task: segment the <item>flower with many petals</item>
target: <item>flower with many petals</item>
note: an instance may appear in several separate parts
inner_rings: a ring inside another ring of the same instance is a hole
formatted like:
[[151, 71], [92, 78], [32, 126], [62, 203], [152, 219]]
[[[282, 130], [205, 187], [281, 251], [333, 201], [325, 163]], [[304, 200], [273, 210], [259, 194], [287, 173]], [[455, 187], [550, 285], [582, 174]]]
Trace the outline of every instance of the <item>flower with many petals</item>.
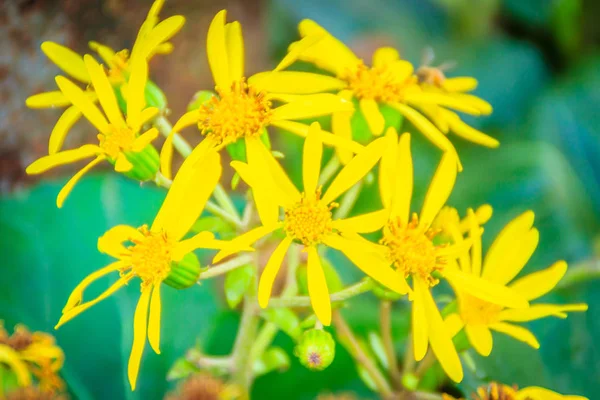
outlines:
[[[510, 386], [494, 382], [491, 382], [490, 384], [477, 388], [477, 391], [469, 399], [478, 400], [589, 400], [583, 396], [571, 395], [562, 395], [560, 394], [545, 388], [535, 386], [518, 389], [517, 386]], [[442, 396], [442, 400], [456, 400], [454, 397], [444, 394]]]

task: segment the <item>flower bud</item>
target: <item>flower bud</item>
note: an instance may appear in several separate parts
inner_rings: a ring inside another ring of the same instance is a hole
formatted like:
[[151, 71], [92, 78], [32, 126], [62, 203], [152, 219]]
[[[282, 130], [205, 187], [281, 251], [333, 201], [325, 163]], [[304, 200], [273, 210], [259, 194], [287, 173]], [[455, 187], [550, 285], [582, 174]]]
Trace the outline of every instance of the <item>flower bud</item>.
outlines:
[[132, 163], [133, 167], [132, 169], [123, 174], [135, 180], [144, 181], [153, 180], [158, 172], [160, 164], [159, 155], [157, 151], [152, 144], [148, 144], [141, 152], [135, 152], [129, 151], [125, 153], [128, 161]]
[[303, 333], [299, 341], [294, 350], [294, 354], [305, 367], [311, 370], [320, 371], [326, 369], [332, 362], [335, 355], [335, 343], [330, 333], [327, 332], [321, 329], [312, 329]]
[[193, 286], [197, 281], [202, 270], [200, 263], [197, 257], [194, 253], [188, 253], [179, 261], [171, 263], [171, 270], [167, 278], [162, 282], [176, 289], [184, 289]]

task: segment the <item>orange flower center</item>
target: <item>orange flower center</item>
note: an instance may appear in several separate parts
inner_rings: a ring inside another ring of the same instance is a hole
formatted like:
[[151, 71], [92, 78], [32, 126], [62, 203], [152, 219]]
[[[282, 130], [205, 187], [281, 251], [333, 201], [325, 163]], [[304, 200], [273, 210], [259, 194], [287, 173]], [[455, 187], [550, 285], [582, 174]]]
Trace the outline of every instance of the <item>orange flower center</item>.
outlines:
[[174, 242], [170, 240], [164, 232], [151, 232], [148, 228], [146, 224], [137, 229], [145, 236], [140, 240], [133, 240], [134, 245], [129, 248], [131, 252], [131, 271], [142, 280], [142, 290], [148, 285], [157, 283], [166, 279], [170, 272], [172, 259], [171, 255], [174, 246]]
[[199, 109], [200, 117], [198, 126], [202, 134], [213, 139], [218, 143], [230, 144], [242, 138], [247, 137], [259, 136], [263, 133], [263, 129], [269, 124], [272, 113], [271, 101], [267, 100], [262, 92], [258, 92], [250, 86], [242, 79], [233, 83], [229, 91], [216, 88], [218, 95], [213, 97]]
[[131, 149], [136, 138], [135, 134], [130, 128], [119, 128], [109, 124], [109, 130], [107, 134], [101, 133], [97, 135], [99, 141], [99, 145], [108, 156], [114, 160], [121, 153]]
[[373, 99], [379, 102], [403, 102], [407, 91], [420, 90], [416, 84], [416, 78], [413, 76], [403, 80], [399, 80], [397, 74], [390, 65], [369, 68], [362, 63], [353, 70], [349, 70], [342, 79], [346, 80], [355, 97], [359, 99]]
[[511, 387], [506, 385], [493, 382], [488, 385], [480, 387], [477, 390], [473, 395], [474, 400], [517, 400], [517, 391], [516, 387]]
[[320, 201], [321, 192], [319, 188], [312, 199], [304, 194], [300, 200], [290, 208], [285, 209], [284, 225], [284, 229], [288, 235], [306, 246], [308, 246], [322, 242], [323, 238], [328, 234], [332, 232], [332, 209], [338, 205], [334, 202], [327, 206]]
[[125, 49], [115, 53], [111, 60], [112, 66], [108, 72], [108, 77], [112, 84], [121, 84], [126, 82], [126, 72], [128, 68], [129, 58], [129, 50]]

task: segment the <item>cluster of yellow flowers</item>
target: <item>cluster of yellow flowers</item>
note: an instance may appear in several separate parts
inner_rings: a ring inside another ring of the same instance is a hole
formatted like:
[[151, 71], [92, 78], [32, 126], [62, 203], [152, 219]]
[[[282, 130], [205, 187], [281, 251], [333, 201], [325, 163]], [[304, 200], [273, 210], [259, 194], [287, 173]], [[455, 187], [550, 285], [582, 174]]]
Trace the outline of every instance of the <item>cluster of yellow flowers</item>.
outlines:
[[[151, 226], [115, 226], [98, 239], [98, 249], [117, 260], [85, 278], [73, 291], [63, 311], [57, 328], [137, 278], [141, 281], [141, 296], [134, 315], [134, 339], [129, 364], [130, 385], [134, 390], [146, 338], [155, 352], [160, 353], [161, 282], [179, 288], [192, 286], [203, 271], [193, 251], [200, 248], [218, 250], [213, 263], [238, 253], [263, 249], [265, 240], [278, 240], [266, 262], [258, 286], [258, 304], [267, 308], [273, 285], [289, 247], [299, 245], [307, 255], [308, 291], [312, 308], [323, 326], [332, 322], [330, 293], [322, 264], [322, 252], [326, 246], [341, 252], [358, 268], [384, 288], [406, 296], [412, 302], [412, 351], [417, 362], [423, 359], [430, 348], [451, 380], [461, 382], [464, 371], [452, 338], [463, 329], [475, 350], [486, 357], [493, 347], [491, 330], [506, 334], [537, 348], [539, 344], [531, 332], [515, 323], [553, 316], [565, 319], [567, 312], [586, 310], [586, 304], [558, 305], [529, 303], [552, 290], [566, 272], [567, 264], [561, 260], [547, 269], [516, 279], [537, 247], [539, 237], [531, 210], [509, 222], [483, 258], [481, 241], [484, 225], [493, 214], [490, 205], [468, 210], [464, 218], [446, 204], [462, 166], [448, 133], [490, 148], [500, 145], [496, 140], [464, 123], [457, 112], [478, 116], [492, 113], [491, 104], [469, 93], [478, 85], [473, 77], [447, 78], [441, 70], [426, 65], [416, 69], [393, 48], [380, 48], [374, 53], [371, 67], [314, 21], [304, 19], [299, 26], [300, 40], [290, 45], [288, 52], [274, 70], [245, 77], [242, 28], [238, 21], [227, 23], [225, 10], [217, 13], [209, 27], [206, 48], [216, 92], [183, 115], [172, 128], [164, 129], [165, 104], [159, 89], [149, 80], [148, 61], [156, 54], [166, 54], [173, 48], [169, 40], [183, 27], [184, 17], [174, 16], [161, 21], [158, 16], [164, 1], [156, 0], [143, 24], [131, 51], [115, 51], [93, 41], [89, 46], [100, 55], [103, 65], [90, 55], [81, 56], [56, 43], [46, 42], [41, 46], [45, 54], [72, 79], [57, 75], [58, 90], [29, 97], [29, 107], [67, 107], [50, 135], [49, 154], [28, 166], [27, 173], [38, 174], [56, 166], [89, 158], [94, 158], [66, 184], [56, 198], [60, 208], [78, 180], [95, 165], [105, 160], [114, 165], [114, 170], [141, 181], [153, 181], [170, 189]], [[242, 147], [244, 155], [230, 163], [236, 173], [250, 188], [258, 218], [241, 223], [235, 209], [229, 215], [237, 225], [237, 237], [229, 241], [217, 239], [213, 232], [203, 231], [187, 236], [206, 206], [223, 216], [229, 203], [214, 207], [209, 197], [227, 197], [219, 183], [222, 170], [220, 150]], [[419, 213], [412, 211], [413, 165], [409, 133], [398, 135], [395, 126], [389, 126], [380, 109], [383, 105], [396, 111], [443, 152]], [[268, 126], [304, 137], [302, 160], [302, 189], [295, 186], [270, 148]], [[337, 201], [377, 169], [382, 210], [346, 217]], [[70, 150], [61, 149], [67, 132], [82, 115], [97, 129], [98, 144]], [[443, 279], [453, 287], [458, 303], [456, 310], [443, 318], [431, 291]], [[94, 280], [117, 271], [121, 278], [95, 299], [83, 301], [84, 291]], [[365, 118], [372, 139], [363, 144], [356, 142], [352, 121], [356, 112]], [[192, 151], [178, 134], [179, 130], [195, 124], [203, 138]], [[324, 145], [335, 148], [335, 157], [339, 162], [332, 172], [322, 170]], [[330, 74], [287, 70], [297, 60], [311, 63]], [[187, 157], [171, 181], [174, 146]], [[323, 131], [318, 123], [304, 121], [330, 115], [332, 132]], [[161, 132], [167, 138], [159, 154], [152, 143]], [[362, 234], [379, 232], [380, 241], [367, 240]], [[530, 392], [525, 398], [548, 399]]]

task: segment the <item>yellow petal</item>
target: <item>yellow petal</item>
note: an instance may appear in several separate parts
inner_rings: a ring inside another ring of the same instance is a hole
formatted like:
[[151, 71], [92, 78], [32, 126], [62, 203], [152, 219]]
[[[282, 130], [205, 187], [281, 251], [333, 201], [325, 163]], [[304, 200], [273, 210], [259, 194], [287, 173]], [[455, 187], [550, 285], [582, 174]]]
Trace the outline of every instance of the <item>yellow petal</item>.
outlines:
[[334, 234], [325, 237], [324, 242], [326, 245], [341, 252], [353, 263], [366, 274], [384, 286], [398, 293], [403, 294], [408, 293], [409, 289], [405, 279], [391, 267], [383, 252], [386, 249], [382, 247], [382, 253], [378, 253], [374, 250], [376, 246], [361, 238], [363, 240], [351, 239]]
[[448, 315], [444, 320], [445, 327], [451, 337], [453, 337], [457, 334], [463, 329], [464, 323], [462, 319], [458, 313], [453, 313]]
[[378, 211], [367, 213], [353, 217], [344, 219], [336, 220], [332, 221], [332, 227], [341, 232], [369, 233], [374, 232], [382, 228], [387, 222], [389, 218], [389, 210], [383, 209]]
[[50, 41], [42, 42], [41, 48], [48, 58], [62, 70], [69, 75], [80, 82], [89, 83], [90, 79], [81, 56], [72, 50], [66, 47]]
[[400, 138], [398, 144], [393, 146], [391, 150], [397, 152], [395, 159], [394, 171], [390, 176], [393, 181], [392, 185], [391, 216], [400, 218], [403, 223], [408, 223], [411, 205], [413, 186], [413, 164], [410, 143], [410, 134], [404, 133]]
[[139, 152], [143, 150], [157, 138], [159, 134], [158, 128], [152, 128], [136, 138], [132, 146], [132, 151]]
[[300, 58], [306, 51], [312, 47], [317, 43], [322, 40], [324, 36], [319, 34], [317, 35], [312, 35], [305, 37], [298, 41], [293, 43], [289, 47], [288, 52], [285, 56], [276, 67], [273, 71], [280, 71], [286, 68], [292, 64]]
[[84, 62], [91, 78], [91, 80], [99, 101], [110, 123], [116, 127], [125, 128], [125, 123], [122, 114], [119, 108], [114, 90], [107, 77], [104, 71], [104, 68], [99, 65], [93, 57], [89, 55], [84, 55]]
[[533, 228], [524, 235], [520, 236], [521, 242], [514, 244], [514, 247], [508, 249], [501, 259], [495, 260], [500, 264], [491, 263], [487, 263], [483, 275], [487, 279], [492, 280], [501, 284], [506, 284], [512, 280], [523, 268], [534, 252], [539, 242], [539, 231]]
[[582, 312], [587, 310], [588, 308], [587, 304], [572, 304], [560, 305], [540, 304], [536, 304], [524, 309], [507, 309], [502, 311], [499, 315], [500, 320], [515, 322], [526, 322], [548, 317], [554, 317], [563, 318], [567, 312]]
[[168, 179], [172, 179], [172, 166], [173, 146], [172, 141], [175, 134], [180, 132], [184, 128], [192, 125], [198, 122], [199, 115], [197, 110], [186, 112], [176, 123], [165, 141], [161, 150], [160, 156], [161, 172]]
[[312, 193], [316, 192], [321, 168], [321, 164], [323, 147], [319, 138], [320, 126], [318, 122], [314, 122], [311, 126], [303, 147], [303, 158], [302, 162], [303, 174], [303, 184], [305, 193]]
[[137, 229], [128, 225], [118, 225], [111, 228], [107, 231], [98, 239], [97, 246], [98, 250], [115, 258], [122, 258], [131, 252], [122, 244], [125, 242], [130, 242], [143, 240], [144, 238], [143, 234]]
[[444, 276], [452, 283], [453, 287], [458, 288], [462, 291], [466, 292], [482, 300], [507, 307], [518, 308], [523, 308], [528, 307], [528, 301], [515, 291], [500, 284], [477, 277], [454, 268], [448, 267], [443, 270]]
[[472, 115], [479, 115], [481, 114], [480, 110], [472, 105], [468, 101], [457, 98], [457, 96], [449, 95], [441, 93], [425, 92], [417, 92], [406, 95], [406, 99], [407, 103], [413, 105], [418, 105], [422, 104], [427, 105], [437, 105], [451, 108]]
[[189, 158], [183, 164], [178, 173], [152, 226], [152, 231], [165, 231], [173, 240], [178, 240], [186, 234], [201, 214], [205, 204], [211, 195], [221, 176], [222, 168], [219, 154], [213, 150], [208, 150], [200, 160]]
[[[332, 133], [336, 136], [342, 138], [348, 142], [352, 142], [352, 129], [351, 122], [354, 111], [342, 111], [333, 113], [331, 119], [331, 125]], [[346, 165], [351, 159], [353, 152], [347, 149], [337, 147], [336, 152], [342, 165]], [[350, 101], [352, 97], [352, 93], [348, 91], [341, 91], [338, 95]]]
[[63, 107], [70, 105], [71, 103], [69, 99], [67, 99], [61, 91], [52, 91], [38, 94], [31, 96], [26, 99], [26, 103], [27, 107], [34, 109], [46, 108]]
[[377, 102], [373, 99], [361, 99], [359, 105], [362, 112], [365, 118], [370, 130], [372, 134], [376, 136], [380, 136], [383, 132], [385, 126], [385, 122], [384, 118], [379, 109]]
[[393, 77], [395, 82], [400, 83], [405, 83], [410, 79], [413, 74], [414, 70], [414, 66], [409, 62], [405, 60], [396, 60], [389, 64], [388, 64], [387, 68], [391, 73]]
[[586, 397], [573, 395], [561, 395], [557, 393], [547, 389], [539, 387], [529, 387], [518, 390], [516, 400], [588, 400]]
[[328, 326], [331, 324], [331, 304], [326, 280], [324, 272], [322, 268], [319, 256], [315, 247], [312, 246], [307, 249], [308, 253], [307, 270], [308, 290], [312, 307], [318, 319], [323, 325]]
[[288, 120], [305, 119], [317, 117], [326, 115], [330, 115], [335, 112], [344, 111], [353, 111], [353, 104], [336, 95], [328, 93], [323, 93], [319, 94], [305, 95], [299, 97], [294, 101], [276, 108], [273, 111], [272, 117], [273, 121]]
[[451, 124], [451, 128], [452, 132], [458, 136], [466, 140], [486, 147], [493, 148], [497, 148], [500, 144], [500, 142], [494, 138], [480, 131], [473, 128], [459, 119]]
[[206, 50], [210, 67], [216, 86], [222, 90], [229, 90], [232, 83], [229, 73], [229, 63], [226, 45], [225, 30], [226, 10], [220, 10], [215, 16], [210, 24], [207, 36], [207, 45]]
[[451, 193], [456, 180], [457, 168], [456, 158], [451, 153], [445, 153], [433, 177], [426, 195], [420, 215], [419, 224], [424, 227], [429, 227], [441, 209], [445, 204]]
[[488, 115], [492, 113], [493, 109], [490, 103], [476, 96], [468, 94], [461, 93], [457, 93], [453, 95], [455, 99], [463, 103], [468, 106], [478, 110], [481, 115]]
[[62, 311], [62, 314], [65, 314], [75, 307], [79, 306], [82, 302], [84, 290], [92, 283], [98, 279], [112, 272], [117, 271], [122, 268], [126, 266], [126, 265], [123, 261], [119, 260], [119, 261], [114, 262], [105, 267], [93, 272], [84, 278], [73, 290], [70, 295], [65, 306]]
[[157, 116], [160, 111], [157, 107], [148, 107], [143, 110], [142, 111], [140, 117], [142, 125], [150, 122]]
[[109, 133], [109, 128], [107, 120], [98, 108], [93, 103], [85, 93], [78, 87], [66, 78], [58, 75], [55, 79], [57, 84], [63, 93], [99, 131], [106, 134]]
[[225, 36], [227, 53], [229, 65], [229, 75], [231, 80], [241, 80], [244, 76], [244, 45], [241, 24], [237, 21], [225, 25]]
[[109, 68], [114, 68], [113, 60], [115, 55], [115, 51], [109, 47], [94, 41], [89, 41], [89, 47], [99, 55]]
[[141, 295], [136, 308], [134, 316], [134, 335], [133, 342], [128, 364], [128, 378], [131, 386], [131, 390], [134, 391], [135, 389], [146, 338], [147, 326], [148, 308], [150, 300], [150, 296], [153, 288], [150, 284], [149, 286], [145, 288]]
[[54, 154], [61, 150], [64, 141], [68, 132], [76, 122], [80, 119], [82, 114], [77, 107], [71, 106], [65, 110], [55, 125], [50, 135], [49, 142], [49, 154]]
[[148, 76], [148, 65], [145, 59], [138, 57], [131, 60], [131, 72], [127, 92], [127, 123], [134, 132], [138, 132], [142, 123], [141, 118], [141, 113], [144, 108], [146, 103], [145, 98], [145, 89]]
[[153, 289], [150, 304], [148, 327], [148, 339], [150, 344], [152, 348], [156, 354], [160, 354], [160, 331], [161, 311], [161, 307], [160, 284], [156, 284]]
[[258, 290], [258, 300], [260, 307], [265, 308], [267, 307], [271, 293], [273, 284], [277, 274], [281, 266], [286, 253], [293, 240], [291, 237], [287, 237], [282, 240], [272, 253], [261, 275]]
[[449, 120], [444, 113], [444, 111], [452, 112], [442, 108], [436, 105], [430, 105], [420, 104], [418, 107], [419, 111], [431, 121], [439, 130], [447, 135], [450, 129]]
[[399, 52], [395, 49], [391, 47], [381, 47], [376, 50], [373, 55], [372, 60], [372, 65], [376, 68], [385, 66], [393, 62], [398, 60], [400, 57]]
[[58, 208], [62, 208], [63, 204], [67, 197], [70, 193], [75, 185], [81, 178], [84, 175], [92, 169], [96, 165], [105, 159], [105, 155], [100, 155], [93, 160], [75, 174], [62, 188], [59, 193], [57, 197], [56, 203]]
[[555, 263], [550, 267], [544, 270], [535, 272], [527, 275], [517, 280], [510, 285], [511, 288], [520, 294], [525, 298], [529, 300], [536, 299], [551, 291], [555, 287], [565, 274], [567, 270], [567, 263], [561, 260]]
[[261, 91], [268, 92], [292, 94], [310, 94], [326, 92], [343, 89], [348, 85], [345, 82], [337, 78], [313, 73], [297, 71], [276, 71], [272, 72], [264, 72], [256, 74], [249, 78], [248, 83]]
[[533, 334], [528, 330], [522, 327], [502, 322], [499, 322], [488, 326], [493, 330], [504, 333], [518, 340], [523, 342], [536, 349], [540, 347], [539, 343]]
[[229, 242], [217, 240], [211, 232], [203, 231], [188, 239], [178, 242], [172, 254], [172, 259], [175, 261], [179, 261], [187, 254], [197, 249], [220, 249], [227, 248]]
[[493, 344], [493, 340], [491, 332], [487, 326], [483, 325], [471, 325], [467, 324], [465, 327], [465, 331], [470, 342], [478, 353], [483, 356], [489, 356], [492, 350]]
[[388, 141], [388, 144], [385, 149], [381, 158], [378, 177], [380, 197], [384, 208], [391, 208], [391, 207], [395, 184], [395, 177], [397, 173], [396, 167], [397, 161], [398, 135], [396, 129], [391, 126], [386, 132], [385, 136]]
[[455, 77], [451, 78], [446, 78], [442, 83], [442, 88], [449, 92], [467, 92], [476, 89], [478, 83], [476, 79], [471, 77]]
[[371, 143], [354, 157], [336, 176], [322, 198], [322, 201], [326, 204], [328, 204], [336, 199], [364, 177], [374, 166], [378, 162], [382, 155], [388, 142], [387, 138], [379, 138]]
[[119, 153], [116, 158], [114, 168], [116, 172], [126, 172], [130, 171], [133, 167], [133, 165], [128, 159], [124, 153]]
[[43, 157], [35, 161], [30, 165], [26, 169], [27, 174], [39, 174], [57, 166], [75, 162], [100, 154], [101, 150], [98, 146], [92, 145], [84, 145], [76, 149], [63, 151]]
[[[172, 38], [175, 34], [181, 30], [185, 22], [185, 17], [177, 15], [176, 16], [172, 16], [162, 21], [154, 27], [150, 31], [142, 40], [140, 50], [141, 53], [137, 55], [144, 59], [146, 59], [156, 52], [157, 48], [162, 44]], [[132, 50], [132, 57], [134, 57], [134, 53]]]
[[213, 263], [217, 263], [223, 259], [233, 254], [243, 251], [251, 251], [254, 249], [249, 249], [249, 246], [268, 234], [281, 227], [281, 225], [277, 224], [272, 226], [261, 226], [253, 229], [243, 234], [228, 242], [225, 248], [218, 253], [213, 259]]
[[427, 319], [429, 340], [432, 350], [445, 372], [453, 381], [458, 382], [462, 381], [463, 377], [463, 372], [461, 363], [457, 352], [451, 337], [445, 327], [444, 322], [429, 290], [426, 283], [420, 279], [414, 279], [415, 289], [415, 297], [420, 293], [424, 306], [424, 312]]
[[[481, 230], [475, 214], [471, 209], [469, 209], [467, 218], [469, 223], [469, 235], [472, 240], [471, 255], [471, 270], [473, 275], [477, 276], [481, 276], [482, 258]], [[529, 300], [526, 296], [525, 298]]]
[[427, 352], [429, 343], [428, 320], [425, 309], [425, 305], [421, 291], [423, 290], [422, 286], [415, 285], [412, 306], [411, 319], [411, 323], [413, 346], [414, 357], [416, 361], [421, 361], [425, 356]]
[[[365, 147], [345, 137], [335, 135], [325, 131], [321, 130], [320, 137], [321, 141], [326, 145], [335, 147], [338, 149], [346, 150], [352, 153], [357, 153], [363, 150]], [[291, 121], [273, 121], [271, 125], [291, 132], [302, 137], [307, 137], [309, 126], [303, 123]]]
[[8, 365], [9, 369], [13, 372], [16, 377], [19, 386], [23, 387], [27, 387], [31, 385], [31, 376], [27, 364], [22, 360], [20, 355], [14, 350], [9, 346], [4, 344], [0, 344], [0, 363]]
[[105, 291], [93, 300], [86, 302], [71, 308], [61, 316], [61, 317], [55, 328], [56, 329], [94, 305], [105, 299], [114, 293], [119, 289], [125, 285], [133, 278], [134, 274], [128, 273], [130, 274], [125, 275], [120, 278]]

